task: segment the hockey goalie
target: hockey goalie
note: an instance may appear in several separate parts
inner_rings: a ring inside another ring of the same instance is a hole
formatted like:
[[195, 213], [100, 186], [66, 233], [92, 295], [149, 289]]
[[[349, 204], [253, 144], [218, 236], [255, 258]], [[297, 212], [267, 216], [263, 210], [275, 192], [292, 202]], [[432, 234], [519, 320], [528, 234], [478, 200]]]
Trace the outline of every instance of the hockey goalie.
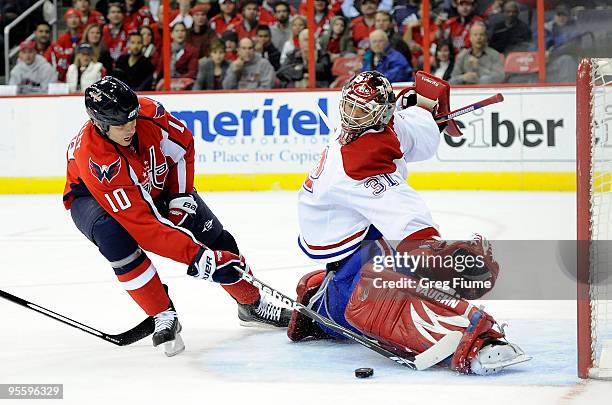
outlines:
[[[417, 73], [415, 83], [396, 97], [388, 80], [377, 71], [359, 73], [343, 87], [340, 105], [341, 124], [324, 150], [319, 163], [305, 181], [299, 193], [298, 204], [300, 231], [299, 246], [308, 257], [326, 266], [325, 270], [313, 272], [303, 276], [297, 287], [298, 301], [342, 326], [375, 339], [386, 348], [399, 354], [424, 352], [451, 331], [461, 331], [462, 337], [454, 353], [440, 364], [462, 373], [489, 374], [529, 359], [518, 346], [506, 340], [504, 330], [489, 313], [467, 302], [485, 295], [494, 285], [500, 270], [488, 242], [478, 234], [468, 241], [444, 242], [425, 202], [407, 183], [407, 163], [430, 159], [437, 151], [441, 131], [454, 136], [462, 135], [453, 119], [438, 125], [433, 116], [449, 112], [450, 87], [446, 82], [422, 72]], [[287, 331], [289, 339], [297, 341], [307, 338], [343, 338], [332, 330], [294, 311]]]

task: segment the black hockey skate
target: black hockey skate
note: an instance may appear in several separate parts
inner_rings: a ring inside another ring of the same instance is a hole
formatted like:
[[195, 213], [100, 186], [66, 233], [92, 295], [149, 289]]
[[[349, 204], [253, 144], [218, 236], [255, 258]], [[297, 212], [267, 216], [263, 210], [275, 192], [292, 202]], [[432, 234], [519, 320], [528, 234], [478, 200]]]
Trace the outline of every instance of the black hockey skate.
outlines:
[[185, 350], [185, 346], [180, 334], [182, 328], [178, 320], [176, 312], [172, 305], [166, 310], [154, 316], [155, 327], [152, 339], [153, 339], [153, 347], [161, 346], [166, 356], [171, 357], [176, 355]]
[[278, 328], [285, 328], [288, 326], [292, 311], [282, 307], [263, 294], [258, 301], [252, 304], [238, 304], [238, 317], [242, 326], [251, 327]]

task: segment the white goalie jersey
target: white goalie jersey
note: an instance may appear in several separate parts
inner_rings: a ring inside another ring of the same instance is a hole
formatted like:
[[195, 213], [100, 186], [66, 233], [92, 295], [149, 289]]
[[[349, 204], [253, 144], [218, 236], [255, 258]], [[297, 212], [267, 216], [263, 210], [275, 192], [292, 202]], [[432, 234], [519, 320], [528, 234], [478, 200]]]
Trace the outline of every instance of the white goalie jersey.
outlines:
[[319, 164], [309, 175], [298, 194], [298, 212], [300, 228], [299, 246], [307, 256], [316, 261], [325, 264], [341, 260], [356, 251], [372, 226], [382, 233], [386, 240], [397, 243], [406, 237], [422, 229], [430, 227], [437, 228], [424, 201], [407, 183], [408, 172], [406, 163], [429, 159], [436, 153], [440, 140], [439, 130], [430, 112], [417, 106], [394, 112], [393, 119], [380, 131], [368, 131], [351, 143], [342, 146], [338, 141], [339, 127], [323, 151]]

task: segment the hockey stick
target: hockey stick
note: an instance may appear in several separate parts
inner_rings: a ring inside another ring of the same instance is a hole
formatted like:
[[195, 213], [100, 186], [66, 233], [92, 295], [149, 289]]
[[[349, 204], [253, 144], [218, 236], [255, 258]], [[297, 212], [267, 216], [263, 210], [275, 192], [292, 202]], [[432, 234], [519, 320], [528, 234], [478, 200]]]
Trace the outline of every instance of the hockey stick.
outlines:
[[453, 111], [446, 113], [438, 115], [435, 118], [436, 123], [441, 123], [476, 110], [480, 109], [486, 106], [504, 101], [504, 97], [501, 93], [497, 93], [497, 94], [488, 98], [469, 105]]
[[375, 340], [356, 333], [323, 316], [267, 285], [235, 265], [234, 268], [243, 275], [243, 279], [263, 292], [277, 299], [290, 308], [299, 312], [305, 316], [326, 326], [338, 333], [362, 345], [399, 364], [414, 370], [424, 370], [433, 366], [454, 353], [462, 337], [462, 333], [458, 331], [451, 332], [444, 337], [430, 348], [424, 352], [416, 355], [408, 354], [401, 356], [383, 347]]
[[119, 346], [125, 346], [136, 342], [152, 334], [154, 330], [154, 322], [152, 317], [148, 317], [139, 324], [126, 332], [114, 335], [100, 331], [45, 308], [1, 290], [0, 291], [0, 297], [34, 311], [40, 313], [65, 324], [71, 326], [89, 334]]

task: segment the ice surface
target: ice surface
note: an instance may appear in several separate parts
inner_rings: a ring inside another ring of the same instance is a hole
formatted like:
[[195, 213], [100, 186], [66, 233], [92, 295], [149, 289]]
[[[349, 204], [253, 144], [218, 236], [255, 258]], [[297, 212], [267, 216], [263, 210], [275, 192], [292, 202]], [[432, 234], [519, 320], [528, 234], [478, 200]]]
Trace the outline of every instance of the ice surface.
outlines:
[[[0, 383], [64, 383], [64, 403], [77, 404], [157, 404], [166, 401], [175, 404], [217, 403], [240, 404], [424, 404], [445, 403], [544, 404], [605, 403], [612, 394], [612, 383], [580, 382], [576, 377], [575, 308], [574, 301], [484, 302], [487, 310], [499, 320], [509, 323], [508, 336], [535, 359], [492, 377], [460, 376], [443, 368], [413, 373], [356, 344], [331, 342], [290, 343], [282, 332], [239, 327], [234, 303], [219, 286], [185, 277], [185, 267], [158, 257], [152, 257], [163, 280], [167, 282], [184, 327], [185, 352], [174, 358], [167, 358], [151, 347], [149, 338], [128, 347], [119, 348], [5, 301], [0, 301]], [[68, 212], [63, 210], [60, 196], [0, 196], [0, 287], [5, 290], [107, 332], [116, 333], [133, 327], [144, 315], [119, 286], [110, 267], [93, 246], [74, 228]], [[445, 237], [462, 238], [476, 230], [491, 239], [573, 239], [575, 234], [575, 197], [569, 193], [433, 192], [423, 193]], [[298, 251], [295, 192], [267, 192], [263, 193], [209, 193], [203, 197], [235, 237], [260, 279], [292, 295], [299, 276], [317, 267]], [[374, 367], [374, 378], [359, 381], [352, 375], [356, 367]]]

